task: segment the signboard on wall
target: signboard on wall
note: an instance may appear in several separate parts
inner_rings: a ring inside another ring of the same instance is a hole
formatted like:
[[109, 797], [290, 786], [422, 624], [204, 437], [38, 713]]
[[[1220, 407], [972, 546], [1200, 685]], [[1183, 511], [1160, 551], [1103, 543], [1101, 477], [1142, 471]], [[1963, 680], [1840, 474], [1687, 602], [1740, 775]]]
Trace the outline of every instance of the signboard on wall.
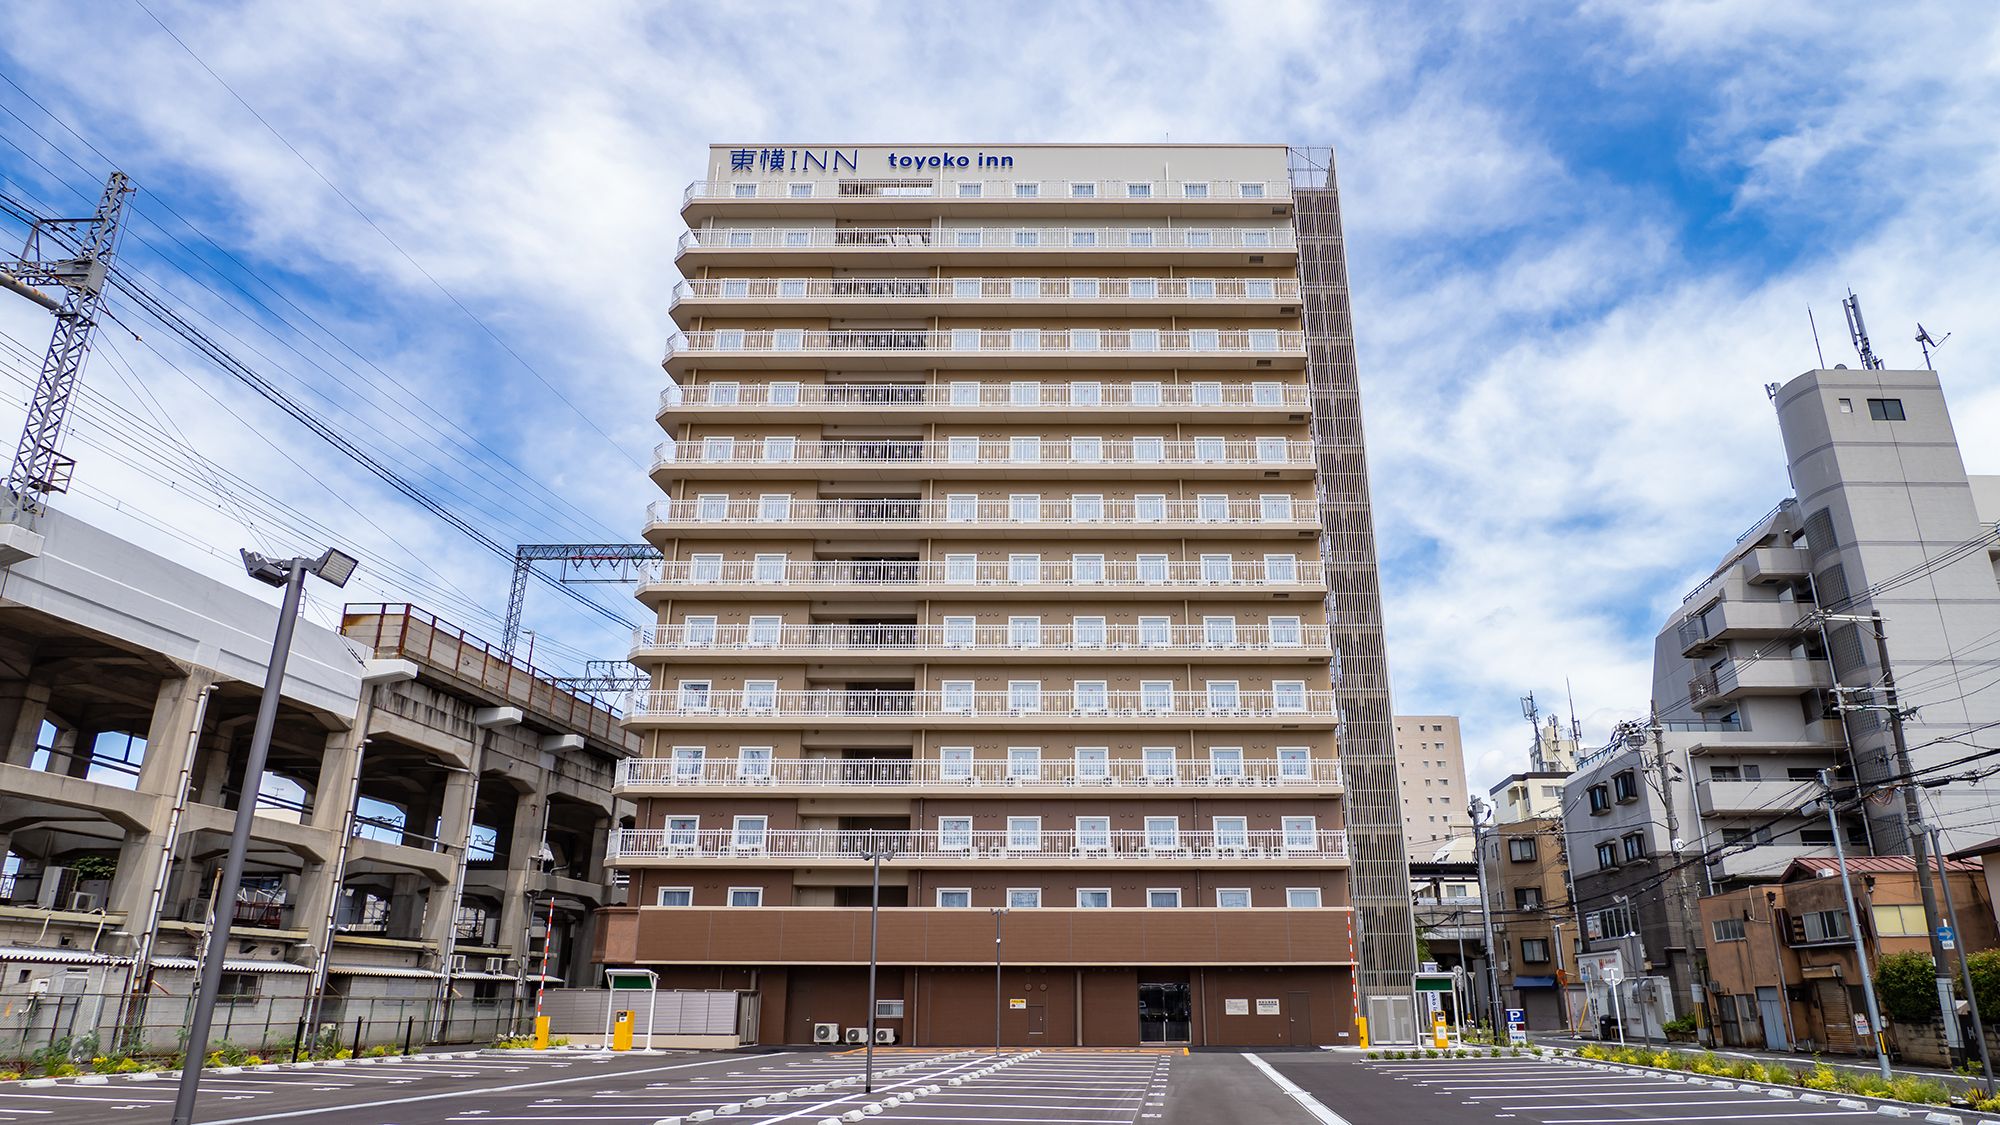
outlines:
[[1269, 1015], [1274, 1016], [1280, 1014], [1280, 1001], [1276, 999], [1265, 999], [1261, 998], [1256, 1001], [1256, 1014], [1262, 1016]]
[[1249, 1015], [1249, 1001], [1246, 997], [1225, 999], [1225, 1015]]

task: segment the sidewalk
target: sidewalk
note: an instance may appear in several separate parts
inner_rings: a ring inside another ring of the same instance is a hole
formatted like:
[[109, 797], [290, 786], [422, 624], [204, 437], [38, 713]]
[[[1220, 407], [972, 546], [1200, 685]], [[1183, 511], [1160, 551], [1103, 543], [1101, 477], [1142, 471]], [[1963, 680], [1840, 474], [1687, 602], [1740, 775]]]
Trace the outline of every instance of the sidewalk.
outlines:
[[[1831, 1056], [1736, 1047], [1704, 1048], [1701, 1044], [1692, 1042], [1665, 1042], [1655, 1039], [1650, 1047], [1695, 1053], [1711, 1052], [1719, 1057], [1739, 1060], [1783, 1063], [1791, 1066], [1808, 1068], [1821, 1063], [1837, 1070], [1877, 1074], [1880, 1068], [1873, 1057], [1846, 1055]], [[1594, 1037], [1563, 1033], [1531, 1034], [1532, 1041], [1541, 1045], [1571, 1049], [1585, 1045], [1618, 1047], [1617, 1040], [1601, 1041]], [[1892, 1061], [1892, 1074], [1937, 1079], [1952, 1079], [1977, 1084], [1982, 1079], [1946, 1069], [1899, 1064]], [[1642, 1050], [1648, 1046], [1641, 1038], [1628, 1038], [1624, 1046]], [[1996, 1074], [2000, 1076], [2000, 1060], [1996, 1060]]]

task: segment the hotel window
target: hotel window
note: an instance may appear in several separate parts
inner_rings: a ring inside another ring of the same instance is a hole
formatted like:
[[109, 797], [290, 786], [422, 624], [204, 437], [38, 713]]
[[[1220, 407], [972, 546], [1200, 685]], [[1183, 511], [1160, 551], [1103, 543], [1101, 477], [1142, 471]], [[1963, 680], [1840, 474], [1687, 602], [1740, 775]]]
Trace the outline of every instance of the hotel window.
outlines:
[[1233, 646], [1236, 642], [1236, 622], [1234, 617], [1222, 616], [1208, 616], [1203, 618], [1203, 635], [1204, 645], [1210, 647], [1220, 647]]
[[1128, 283], [1129, 296], [1136, 299], [1153, 299], [1158, 297], [1158, 284], [1157, 279], [1147, 278], [1133, 278]]
[[961, 299], [976, 299], [982, 296], [983, 287], [980, 278], [966, 278], [962, 277], [952, 279], [951, 292], [953, 297]]
[[1038, 436], [1012, 436], [1009, 440], [1009, 451], [1010, 461], [1017, 464], [1038, 463], [1042, 456], [1042, 439]]
[[1080, 747], [1075, 750], [1075, 773], [1080, 780], [1101, 780], [1109, 777], [1108, 754], [1108, 747]]
[[1126, 231], [1126, 242], [1129, 247], [1150, 247], [1156, 244], [1155, 231], [1150, 229], [1138, 228]]
[[940, 777], [946, 780], [966, 780], [972, 778], [973, 750], [968, 747], [942, 747], [940, 751]]
[[765, 746], [758, 747], [744, 746], [739, 749], [737, 774], [740, 779], [765, 779], [771, 777], [773, 748]]
[[739, 816], [734, 819], [732, 834], [732, 846], [739, 851], [762, 851], [766, 844], [768, 818], [763, 816]]
[[1304, 817], [1287, 816], [1282, 818], [1283, 847], [1289, 851], [1314, 850], [1318, 847], [1318, 835], [1316, 825], [1316, 818], [1308, 816]]
[[1272, 245], [1272, 233], [1269, 229], [1256, 228], [1244, 230], [1242, 234], [1242, 245], [1246, 247], [1268, 247]]
[[1256, 441], [1255, 447], [1257, 460], [1262, 463], [1284, 463], [1288, 458], [1288, 443], [1283, 437], [1260, 437]]
[[947, 460], [953, 463], [975, 463], [979, 460], [980, 441], [977, 437], [963, 436], [954, 436], [947, 439]]
[[1293, 616], [1270, 617], [1267, 628], [1269, 644], [1295, 646], [1303, 643], [1301, 618]]
[[1237, 778], [1243, 776], [1243, 760], [1241, 747], [1212, 747], [1209, 752], [1209, 769], [1211, 776], [1221, 778]]
[[1265, 581], [1269, 583], [1291, 584], [1297, 582], [1297, 559], [1295, 555], [1287, 554], [1266, 554], [1263, 560]]
[[1020, 181], [1013, 184], [1013, 194], [1017, 197], [1035, 197], [1039, 195], [1040, 183], [1032, 181]]
[[1011, 780], [1039, 780], [1041, 776], [1041, 751], [1039, 747], [1009, 747], [1007, 753], [1007, 777]]
[[1111, 891], [1107, 888], [1078, 888], [1076, 907], [1088, 909], [1102, 909], [1110, 907]]
[[733, 195], [742, 198], [754, 198], [758, 192], [759, 185], [755, 183], [738, 183], [733, 185]]
[[1081, 713], [1103, 713], [1108, 710], [1108, 695], [1106, 681], [1076, 681], [1074, 689], [1075, 710]]
[[1219, 350], [1220, 346], [1219, 331], [1214, 329], [1194, 329], [1189, 332], [1189, 349], [1196, 352], [1213, 352]]
[[1098, 279], [1092, 278], [1077, 278], [1069, 280], [1069, 297], [1073, 299], [1096, 299], [1100, 294], [1100, 287]]
[[[752, 565], [752, 581], [763, 583], [772, 583], [784, 581], [785, 576], [787, 557], [781, 554], [766, 553], [755, 555]], [[717, 555], [717, 567], [719, 572], [720, 557]], [[719, 579], [719, 573], [715, 578], [710, 581]]]
[[744, 709], [751, 712], [766, 713], [774, 711], [776, 707], [777, 680], [747, 680], [744, 685], [742, 696]]
[[1072, 643], [1079, 647], [1103, 647], [1107, 642], [1107, 632], [1106, 619], [1101, 616], [1081, 616], [1073, 619], [1072, 626]]
[[1077, 436], [1070, 438], [1071, 459], [1080, 463], [1098, 463], [1102, 461], [1103, 451], [1103, 438], [1092, 436]]
[[1191, 247], [1205, 247], [1212, 246], [1214, 242], [1213, 232], [1207, 229], [1193, 228], [1187, 228], [1183, 230], [1184, 245]]
[[1131, 384], [1131, 401], [1134, 405], [1145, 406], [1160, 406], [1163, 400], [1163, 386], [1160, 382], [1142, 381]]
[[1287, 888], [1287, 907], [1294, 909], [1315, 909], [1321, 907], [1321, 893], [1320, 888], [1314, 887], [1304, 888]]
[[1073, 229], [1070, 233], [1070, 245], [1079, 247], [1096, 245], [1098, 240], [1098, 231], [1090, 229]]
[[960, 229], [955, 232], [955, 241], [957, 246], [964, 247], [980, 247], [983, 242], [983, 232], [978, 229]]
[[1075, 328], [1068, 332], [1069, 348], [1074, 351], [1098, 351], [1101, 343], [1101, 335], [1100, 330], [1093, 328]]
[[1280, 383], [1260, 381], [1252, 383], [1252, 402], [1257, 405], [1280, 405], [1283, 401], [1283, 389]]
[[1263, 198], [1265, 194], [1265, 184], [1261, 182], [1244, 182], [1239, 185], [1239, 197], [1247, 199], [1252, 198]]
[[1103, 850], [1109, 848], [1110, 844], [1109, 818], [1104, 816], [1080, 816], [1075, 819], [1077, 847], [1081, 849]]
[[980, 350], [982, 341], [980, 330], [975, 328], [953, 328], [949, 334], [949, 349], [956, 352], [976, 352]]
[[1137, 634], [1139, 645], [1151, 647], [1168, 646], [1171, 642], [1171, 618], [1166, 616], [1141, 616], [1137, 623]]
[[974, 522], [977, 518], [979, 497], [975, 494], [948, 494], [946, 502], [946, 520], [950, 522]]
[[1275, 286], [1273, 280], [1268, 278], [1250, 278], [1245, 281], [1245, 296], [1254, 299], [1272, 299], [1275, 295]]
[[943, 642], [946, 646], [957, 647], [972, 646], [976, 640], [976, 617], [953, 615], [943, 618]]
[[719, 522], [728, 520], [729, 498], [727, 494], [699, 494], [696, 504], [696, 519], [706, 522]]
[[1276, 330], [1268, 329], [1253, 329], [1248, 332], [1249, 349], [1256, 352], [1276, 352], [1279, 348], [1280, 335]]
[[1148, 747], [1142, 749], [1142, 767], [1144, 777], [1150, 781], [1171, 781], [1177, 777], [1177, 751], [1171, 747]]
[[1011, 583], [1030, 584], [1040, 582], [1041, 556], [1037, 554], [1010, 554], [1008, 560], [1008, 578]]
[[779, 283], [779, 292], [781, 296], [788, 298], [804, 297], [807, 293], [807, 282], [803, 279], [782, 279]]
[[1041, 711], [1042, 686], [1039, 680], [1019, 680], [1008, 682], [1008, 708], [1015, 713], [1032, 713]]
[[938, 839], [940, 850], [961, 851], [969, 850], [973, 843], [972, 818], [963, 816], [939, 817]]
[[1010, 616], [1008, 620], [1008, 645], [1018, 647], [1031, 647], [1041, 645], [1042, 620], [1037, 616]]
[[1042, 400], [1042, 385], [1037, 381], [1015, 381], [1010, 384], [1010, 404], [1017, 406], [1039, 406]]
[[1274, 494], [1263, 494], [1259, 499], [1261, 519], [1265, 522], [1284, 522], [1293, 519], [1293, 499], [1290, 495]]
[[1153, 185], [1148, 182], [1127, 182], [1126, 187], [1126, 193], [1129, 198], [1150, 198], [1153, 193]]
[[1070, 184], [1070, 193], [1072, 197], [1081, 198], [1091, 198], [1097, 196], [1097, 184], [1090, 182], [1076, 182]]
[[1219, 848], [1241, 848], [1247, 846], [1247, 818], [1240, 816], [1220, 816], [1212, 818], [1214, 844]]
[[716, 639], [716, 620], [714, 616], [703, 615], [686, 617], [683, 626], [684, 642], [688, 645], [713, 645]]
[[1140, 692], [1140, 710], [1146, 713], [1161, 713], [1173, 711], [1173, 681], [1163, 680], [1141, 681]]
[[685, 849], [697, 846], [699, 830], [699, 818], [694, 816], [671, 816], [666, 819], [666, 841], [670, 848]]
[[1180, 845], [1178, 817], [1145, 817], [1144, 822], [1144, 838], [1146, 847], [1157, 849], [1178, 849]]
[[791, 247], [801, 247], [811, 245], [813, 240], [811, 230], [789, 230], [784, 233], [784, 245]]
[[1527, 963], [1534, 964], [1543, 964], [1549, 962], [1550, 958], [1549, 939], [1522, 939], [1521, 944], [1522, 960]]
[[1194, 455], [1197, 462], [1207, 464], [1221, 463], [1226, 460], [1226, 442], [1224, 438], [1213, 436], [1195, 437], [1193, 443]]
[[1010, 494], [1008, 511], [1010, 520], [1016, 522], [1038, 522], [1041, 518], [1041, 494]]
[[759, 497], [758, 518], [760, 522], [782, 522], [789, 518], [793, 496], [787, 492], [780, 494], [765, 494]]
[[977, 556], [973, 554], [950, 554], [945, 557], [944, 574], [945, 581], [949, 583], [971, 583], [977, 580]]
[[749, 618], [748, 643], [754, 646], [771, 646], [781, 643], [783, 619], [779, 616], [757, 615]]
[[1070, 386], [1069, 401], [1075, 406], [1099, 406], [1102, 400], [1102, 387], [1100, 383], [1092, 381], [1074, 383]]
[[1218, 888], [1216, 892], [1216, 907], [1226, 909], [1246, 909], [1251, 907], [1251, 891], [1247, 888]]
[[1042, 331], [1037, 328], [1015, 328], [1010, 331], [1010, 350], [1017, 352], [1025, 352], [1040, 351]]
[[1197, 517], [1200, 522], [1211, 523], [1227, 522], [1229, 518], [1229, 496], [1225, 494], [1202, 494], [1197, 497]]
[[689, 576], [691, 583], [711, 583], [720, 581], [722, 568], [722, 556], [718, 554], [696, 554], [690, 559]]
[[797, 438], [792, 436], [771, 436], [764, 439], [761, 451], [761, 458], [767, 462], [784, 462], [791, 461], [795, 455]]
[[804, 331], [799, 329], [779, 329], [774, 334], [774, 350], [785, 351], [795, 351], [802, 350], [804, 343]]
[[750, 246], [755, 244], [754, 231], [746, 229], [734, 229], [727, 231], [727, 241], [729, 246]]
[[1134, 497], [1134, 517], [1137, 522], [1160, 522], [1164, 520], [1166, 498], [1164, 494], [1142, 494]]
[[1009, 816], [1007, 820], [1007, 848], [1011, 850], [1038, 850], [1042, 847], [1041, 828], [1041, 818], [1037, 816]]
[[735, 439], [731, 437], [708, 437], [703, 439], [701, 450], [701, 459], [706, 462], [725, 462], [733, 459]]
[[686, 907], [692, 905], [692, 887], [659, 887], [657, 893], [657, 905], [663, 907]]
[[941, 683], [941, 710], [950, 713], [970, 713], [974, 708], [974, 681], [948, 680]]
[[1132, 457], [1136, 463], [1158, 463], [1164, 460], [1164, 438], [1155, 437], [1135, 437], [1131, 439]]
[[1206, 584], [1226, 584], [1232, 580], [1233, 560], [1229, 555], [1205, 554], [1200, 557], [1199, 565], [1200, 580]]
[[728, 891], [728, 906], [733, 907], [761, 907], [763, 898], [763, 887], [731, 887]]
[[1014, 232], [1014, 245], [1018, 247], [1033, 247], [1038, 245], [1040, 240], [1040, 232], [1032, 229], [1019, 229]]
[[1177, 888], [1152, 888], [1147, 891], [1147, 904], [1149, 908], [1178, 908], [1181, 904], [1181, 891]]
[[979, 404], [981, 400], [979, 383], [967, 381], [955, 381], [950, 384], [949, 393], [949, 400], [952, 405], [970, 406]]
[[712, 680], [681, 680], [678, 686], [678, 708], [683, 711], [707, 711], [711, 704]]
[[1306, 778], [1310, 776], [1310, 757], [1308, 748], [1292, 748], [1280, 747], [1277, 752], [1279, 767], [1279, 776], [1285, 778]]
[[1160, 333], [1158, 329], [1138, 328], [1129, 331], [1129, 350], [1133, 352], [1160, 352]]
[[1032, 909], [1041, 907], [1041, 888], [1009, 888], [1007, 892], [1008, 900], [1009, 909]]
[[[1161, 554], [1140, 554], [1136, 561], [1136, 575], [1140, 583], [1152, 585], [1164, 584], [1168, 577], [1168, 556]], [[1154, 497], [1154, 501], [1163, 501], [1163, 498]]]
[[1241, 709], [1241, 698], [1238, 681], [1232, 680], [1211, 680], [1206, 682], [1206, 697], [1208, 709], [1212, 712], [1233, 712]]
[[964, 198], [973, 198], [980, 197], [983, 193], [983, 183], [976, 181], [962, 181], [957, 184], [957, 196]]
[[1216, 287], [1214, 279], [1208, 278], [1191, 278], [1186, 281], [1187, 295], [1191, 298], [1214, 298], [1216, 294]]
[[1037, 278], [1022, 277], [1012, 279], [1010, 285], [1012, 297], [1016, 299], [1031, 300], [1040, 297], [1041, 283]]
[[1102, 555], [1076, 555], [1071, 561], [1070, 567], [1072, 582], [1079, 585], [1092, 584], [1101, 584], [1105, 579], [1105, 563]]
[[1209, 197], [1209, 192], [1210, 185], [1206, 182], [1186, 182], [1181, 185], [1183, 198], [1195, 199]]
[[971, 892], [969, 888], [938, 888], [936, 900], [939, 908], [969, 908], [971, 904]]
[[1222, 384], [1214, 381], [1200, 381], [1192, 384], [1191, 390], [1193, 403], [1198, 406], [1220, 406], [1223, 401]]

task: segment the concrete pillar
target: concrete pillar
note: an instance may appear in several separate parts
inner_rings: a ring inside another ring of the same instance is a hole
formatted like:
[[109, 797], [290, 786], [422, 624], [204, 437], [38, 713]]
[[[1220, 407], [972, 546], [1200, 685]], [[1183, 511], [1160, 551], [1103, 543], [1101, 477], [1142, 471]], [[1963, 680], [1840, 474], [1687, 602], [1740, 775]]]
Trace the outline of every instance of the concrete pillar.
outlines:
[[88, 759], [98, 731], [81, 729], [64, 729], [57, 732], [52, 744], [50, 761], [47, 766], [48, 771], [72, 777], [83, 777], [87, 771]]
[[144, 831], [129, 831], [120, 851], [118, 871], [111, 888], [110, 910], [126, 914], [126, 931], [136, 936], [153, 931], [168, 904], [164, 894], [156, 901], [154, 892], [171, 867], [177, 847], [174, 812], [182, 767], [187, 764], [197, 714], [202, 712], [202, 693], [213, 681], [213, 673], [198, 668], [186, 676], [169, 678], [160, 685], [146, 731], [146, 749], [136, 784], [137, 791], [153, 799]]
[[359, 743], [360, 731], [344, 731], [327, 736], [318, 779], [311, 796], [311, 814], [307, 822], [312, 827], [335, 832], [344, 831], [352, 800], [354, 780], [361, 768], [365, 752]]
[[523, 954], [530, 895], [542, 887], [542, 865], [540, 861], [545, 813], [543, 796], [534, 792], [519, 794], [515, 804], [513, 829], [507, 842], [507, 865], [496, 944], [511, 949], [518, 956]]
[[415, 873], [398, 873], [392, 877], [389, 896], [390, 906], [387, 936], [399, 940], [435, 940], [430, 933], [440, 898], [440, 886]]
[[5, 739], [4, 747], [0, 747], [0, 754], [4, 754], [4, 765], [30, 766], [39, 738], [40, 726], [47, 716], [47, 707], [51, 692], [50, 685], [29, 680], [19, 680], [0, 685], [0, 737]]

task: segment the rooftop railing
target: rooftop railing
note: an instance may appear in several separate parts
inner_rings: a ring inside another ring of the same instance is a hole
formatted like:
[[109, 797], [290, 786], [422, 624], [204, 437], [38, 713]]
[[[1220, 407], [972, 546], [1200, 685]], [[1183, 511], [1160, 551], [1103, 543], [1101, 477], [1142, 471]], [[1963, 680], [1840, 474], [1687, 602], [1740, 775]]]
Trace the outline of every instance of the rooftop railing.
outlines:
[[1097, 561], [1093, 562], [1025, 560], [956, 562], [800, 560], [697, 560], [651, 562], [639, 568], [639, 584], [792, 586], [797, 587], [854, 586], [956, 586], [997, 589], [1050, 587], [1083, 589], [1160, 587], [1325, 588], [1324, 573], [1313, 563], [1232, 560], [1198, 561]]
[[708, 758], [700, 757], [629, 759], [619, 762], [616, 784], [621, 787], [676, 788], [754, 787], [1005, 788], [1024, 786], [1078, 788], [1230, 788], [1339, 787], [1343, 781], [1339, 761], [1323, 759], [1269, 760], [1212, 757], [1206, 760], [1040, 759], [1025, 763], [1013, 760]]
[[654, 468], [701, 465], [766, 465], [795, 464], [877, 465], [906, 462], [914, 467], [1055, 465], [1065, 467], [1128, 467], [1156, 465], [1166, 469], [1200, 466], [1303, 467], [1313, 465], [1314, 451], [1310, 443], [1277, 437], [1250, 440], [1222, 438], [1183, 440], [1075, 437], [1015, 440], [947, 439], [935, 442], [913, 439], [817, 441], [783, 437], [756, 439], [713, 437], [688, 442], [664, 441], [654, 448]]
[[753, 525], [819, 523], [885, 525], [953, 524], [991, 524], [1062, 526], [1180, 524], [1249, 526], [1314, 523], [1316, 514], [1310, 501], [1279, 494], [1269, 502], [1254, 499], [1178, 500], [1088, 500], [1079, 505], [1074, 498], [1025, 500], [986, 498], [968, 500], [874, 499], [816, 499], [782, 496], [752, 499], [706, 498], [655, 501], [648, 505], [647, 518], [651, 524]]
[[1053, 329], [1033, 328], [999, 329], [956, 328], [935, 330], [903, 329], [886, 330], [728, 329], [676, 333], [669, 339], [668, 358], [680, 355], [780, 354], [822, 352], [932, 352], [959, 355], [1093, 354], [1112, 355], [1274, 355], [1304, 352], [1303, 332], [1277, 329]]
[[1197, 278], [1069, 277], [1047, 278], [991, 277], [821, 278], [755, 278], [685, 279], [674, 285], [673, 300], [766, 300], [775, 302], [809, 300], [936, 300], [1104, 302], [1298, 300], [1299, 286], [1295, 278]]
[[1247, 830], [1237, 833], [1206, 831], [1152, 832], [1140, 830], [1080, 831], [1044, 831], [1028, 836], [1008, 832], [979, 830], [958, 833], [923, 830], [873, 832], [831, 829], [743, 831], [739, 829], [623, 829], [613, 832], [607, 862], [644, 859], [823, 860], [847, 859], [862, 863], [872, 847], [891, 847], [898, 860], [1099, 860], [1112, 861], [1249, 859], [1336, 860], [1347, 858], [1346, 833], [1336, 830]]
[[804, 689], [739, 689], [694, 691], [685, 687], [671, 690], [633, 692], [627, 717], [634, 720], [674, 718], [707, 720], [752, 718], [957, 719], [1013, 718], [1142, 720], [1249, 719], [1298, 722], [1338, 719], [1335, 692], [1324, 690], [1238, 691], [1220, 696], [1198, 691], [1039, 692]]
[[1152, 382], [1112, 383], [1068, 380], [1044, 383], [1039, 381], [853, 384], [847, 383], [751, 382], [707, 380], [687, 387], [671, 386], [662, 391], [660, 407], [749, 407], [840, 406], [864, 408], [922, 407], [1040, 409], [1062, 410], [1095, 409], [1267, 409], [1305, 412], [1310, 405], [1306, 386], [1272, 381], [1165, 384]]
[[955, 179], [941, 183], [929, 177], [886, 177], [870, 179], [789, 179], [777, 172], [772, 179], [692, 182], [684, 192], [683, 205], [697, 201], [923, 199], [1034, 201], [1038, 200], [1084, 202], [1095, 201], [1131, 203], [1151, 200], [1184, 201], [1288, 201], [1292, 191], [1288, 181], [1262, 181]]
[[1196, 650], [1207, 653], [1293, 651], [1304, 657], [1329, 646], [1328, 627], [1316, 624], [1266, 625], [1129, 625], [989, 624], [951, 625], [814, 623], [764, 625], [681, 623], [646, 626], [634, 631], [633, 647], [641, 649], [684, 650], [754, 650], [770, 648], [799, 648], [893, 652], [924, 648], [938, 651], [1085, 652], [1112, 654], [1123, 651], [1158, 649]]
[[1291, 250], [1296, 244], [1291, 226], [1220, 227], [1070, 226], [991, 226], [932, 226], [862, 227], [840, 226], [706, 227], [685, 231], [678, 240], [678, 252], [748, 249], [765, 250], [935, 250], [949, 252], [984, 250], [1075, 253], [1102, 250], [1137, 251], [1166, 250]]

